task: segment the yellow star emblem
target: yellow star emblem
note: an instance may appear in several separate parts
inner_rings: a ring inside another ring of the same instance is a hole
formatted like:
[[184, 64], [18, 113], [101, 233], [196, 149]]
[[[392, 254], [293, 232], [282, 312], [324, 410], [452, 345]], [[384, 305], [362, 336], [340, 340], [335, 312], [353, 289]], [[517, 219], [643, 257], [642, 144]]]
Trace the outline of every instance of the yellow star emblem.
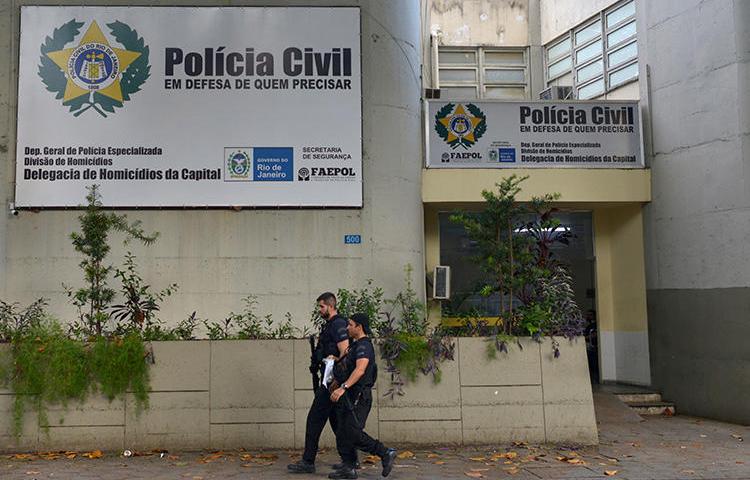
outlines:
[[93, 21], [79, 43], [77, 47], [50, 52], [46, 55], [64, 72], [67, 82], [63, 100], [64, 103], [92, 92], [96, 92], [122, 103], [123, 99], [120, 81], [122, 72], [142, 54], [112, 47], [95, 21]]
[[464, 138], [471, 142], [475, 142], [474, 131], [477, 126], [482, 120], [466, 112], [463, 105], [459, 104], [455, 109], [454, 113], [438, 120], [445, 126], [448, 131], [447, 142], [456, 141], [459, 137]]

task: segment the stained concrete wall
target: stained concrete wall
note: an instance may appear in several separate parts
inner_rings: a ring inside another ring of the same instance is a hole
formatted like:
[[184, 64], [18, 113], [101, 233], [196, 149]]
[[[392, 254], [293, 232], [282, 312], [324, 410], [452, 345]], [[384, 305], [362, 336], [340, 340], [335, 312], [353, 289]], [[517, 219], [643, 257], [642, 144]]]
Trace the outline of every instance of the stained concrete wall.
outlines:
[[642, 90], [650, 87], [650, 105], [653, 134], [652, 180], [654, 201], [645, 210], [645, 223], [650, 350], [654, 385], [662, 390], [665, 397], [676, 402], [680, 412], [750, 424], [750, 348], [746, 345], [750, 332], [750, 258], [746, 250], [750, 211], [750, 171], [749, 167], [750, 95], [748, 91], [750, 47], [750, 4], [744, 1], [710, 0], [703, 1], [655, 2], [642, 0], [636, 6], [644, 12], [645, 28], [638, 27], [645, 46], [641, 59], [650, 66], [650, 85], [641, 77]]
[[[131, 219], [141, 219], [146, 229], [161, 231], [161, 238], [154, 248], [133, 247], [147, 282], [158, 288], [175, 281], [181, 286], [176, 295], [167, 300], [162, 309], [163, 318], [178, 320], [197, 310], [199, 316], [217, 321], [230, 311], [241, 308], [241, 297], [252, 293], [259, 296], [261, 314], [272, 313], [280, 320], [284, 312], [291, 311], [298, 326], [307, 323], [314, 300], [322, 291], [362, 286], [368, 277], [384, 287], [388, 297], [403, 287], [403, 267], [410, 263], [418, 272], [423, 264], [422, 215], [420, 188], [422, 157], [420, 103], [420, 6], [417, 0], [390, 2], [379, 0], [296, 1], [292, 0], [225, 1], [221, 0], [153, 1], [148, 5], [228, 6], [359, 6], [361, 10], [362, 44], [363, 182], [364, 208], [347, 210], [175, 210], [127, 212]], [[67, 322], [76, 314], [65, 295], [62, 284], [77, 286], [83, 283], [78, 258], [67, 237], [76, 227], [77, 211], [25, 211], [16, 217], [10, 215], [7, 206], [14, 198], [16, 98], [20, 8], [23, 4], [76, 5], [144, 5], [134, 1], [28, 0], [0, 1], [0, 299], [27, 303], [41, 296], [51, 299], [51, 310]], [[116, 236], [113, 240], [112, 262], [118, 264], [124, 251]], [[362, 245], [344, 245], [344, 234], [362, 234]], [[421, 296], [424, 286], [423, 274], [413, 277], [415, 289]]]
[[[119, 450], [227, 448], [303, 448], [305, 423], [312, 396], [307, 340], [282, 340], [278, 341], [233, 341], [153, 342], [155, 364], [151, 368], [150, 408], [138, 414], [132, 394], [111, 403], [97, 396], [67, 409], [50, 408], [48, 431], [39, 427], [32, 411], [26, 414], [22, 435], [17, 439], [11, 434], [13, 393], [0, 389], [0, 451], [94, 449]], [[562, 356], [555, 360], [549, 339], [541, 344], [523, 339], [523, 351], [514, 346], [494, 360], [487, 359], [485, 339], [458, 338], [455, 359], [441, 364], [442, 380], [436, 385], [426, 376], [404, 386], [406, 394], [392, 399], [382, 396], [390, 387], [390, 376], [381, 367], [366, 430], [387, 444], [495, 444], [515, 441], [596, 444], [598, 439], [584, 340], [560, 340]], [[326, 427], [321, 444], [333, 446], [333, 435]]]
[[429, 17], [430, 32], [438, 35], [440, 45], [449, 46], [490, 46], [501, 47], [505, 46], [524, 47], [529, 45], [529, 4], [535, 0], [477, 0], [424, 0]]

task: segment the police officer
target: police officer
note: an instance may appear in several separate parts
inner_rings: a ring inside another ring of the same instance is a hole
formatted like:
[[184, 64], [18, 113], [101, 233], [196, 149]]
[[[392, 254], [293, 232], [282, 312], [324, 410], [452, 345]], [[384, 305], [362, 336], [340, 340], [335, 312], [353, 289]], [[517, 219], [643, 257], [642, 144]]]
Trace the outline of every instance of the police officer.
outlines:
[[[321, 371], [321, 379], [323, 371], [323, 359], [331, 357], [335, 359], [341, 358], [345, 353], [349, 345], [349, 336], [347, 330], [347, 321], [345, 317], [338, 315], [335, 294], [326, 291], [317, 298], [317, 306], [320, 316], [327, 321], [321, 330], [315, 354], [315, 363]], [[335, 433], [337, 428], [335, 414], [329, 391], [319, 386], [314, 393], [314, 399], [307, 416], [304, 453], [301, 460], [288, 466], [288, 471], [292, 473], [315, 473], [315, 460], [318, 450], [320, 436], [327, 420]]]
[[332, 479], [357, 479], [356, 464], [358, 449], [380, 457], [382, 461], [382, 474], [385, 478], [391, 473], [396, 456], [396, 449], [387, 448], [379, 441], [369, 436], [364, 430], [365, 424], [372, 405], [372, 397], [371, 390], [377, 379], [377, 369], [373, 344], [368, 336], [371, 332], [367, 315], [358, 313], [353, 315], [348, 321], [348, 334], [353, 341], [346, 354], [339, 362], [335, 371], [337, 386], [331, 394], [331, 399], [336, 405], [335, 411], [337, 416], [336, 445], [343, 462], [342, 467], [328, 475]]

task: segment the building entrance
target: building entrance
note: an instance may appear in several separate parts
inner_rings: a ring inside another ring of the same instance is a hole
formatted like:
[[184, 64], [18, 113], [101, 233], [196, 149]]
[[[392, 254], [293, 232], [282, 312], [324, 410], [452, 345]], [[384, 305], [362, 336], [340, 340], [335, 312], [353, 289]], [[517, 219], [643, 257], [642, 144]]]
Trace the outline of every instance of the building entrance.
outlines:
[[[440, 246], [440, 264], [451, 266], [451, 299], [442, 303], [442, 316], [444, 321], [455, 322], [462, 318], [478, 318], [491, 323], [500, 315], [501, 303], [499, 296], [495, 295], [485, 296], [480, 293], [481, 287], [488, 282], [489, 278], [472, 259], [478, 252], [477, 246], [466, 234], [462, 226], [451, 221], [449, 212], [441, 212], [439, 216]], [[598, 384], [599, 378], [599, 360], [595, 289], [595, 263], [593, 237], [593, 222], [591, 212], [560, 212], [555, 216], [561, 221], [561, 227], [567, 229], [571, 234], [568, 245], [557, 243], [552, 246], [551, 258], [567, 268], [573, 280], [574, 297], [586, 322], [586, 344], [592, 381]], [[510, 299], [504, 298], [503, 304], [508, 305]], [[514, 299], [514, 305], [520, 305], [520, 300]]]

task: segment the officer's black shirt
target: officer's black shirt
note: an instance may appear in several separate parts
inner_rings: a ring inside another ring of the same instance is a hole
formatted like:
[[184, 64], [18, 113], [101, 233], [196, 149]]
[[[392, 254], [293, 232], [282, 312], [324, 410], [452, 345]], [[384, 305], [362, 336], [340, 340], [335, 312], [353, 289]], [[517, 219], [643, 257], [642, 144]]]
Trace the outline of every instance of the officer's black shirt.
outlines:
[[371, 389], [374, 385], [377, 379], [377, 368], [375, 360], [375, 354], [373, 345], [369, 337], [364, 337], [359, 340], [355, 341], [350, 347], [347, 355], [344, 360], [345, 364], [344, 372], [345, 376], [339, 383], [343, 383], [352, 374], [356, 367], [356, 361], [363, 358], [369, 359], [365, 372], [355, 385], [351, 386], [352, 390], [358, 392]]
[[347, 325], [348, 323], [347, 318], [337, 315], [331, 319], [327, 320], [321, 330], [318, 347], [319, 351], [320, 361], [325, 358], [331, 355], [339, 357], [340, 353], [337, 344], [342, 341], [348, 339]]

